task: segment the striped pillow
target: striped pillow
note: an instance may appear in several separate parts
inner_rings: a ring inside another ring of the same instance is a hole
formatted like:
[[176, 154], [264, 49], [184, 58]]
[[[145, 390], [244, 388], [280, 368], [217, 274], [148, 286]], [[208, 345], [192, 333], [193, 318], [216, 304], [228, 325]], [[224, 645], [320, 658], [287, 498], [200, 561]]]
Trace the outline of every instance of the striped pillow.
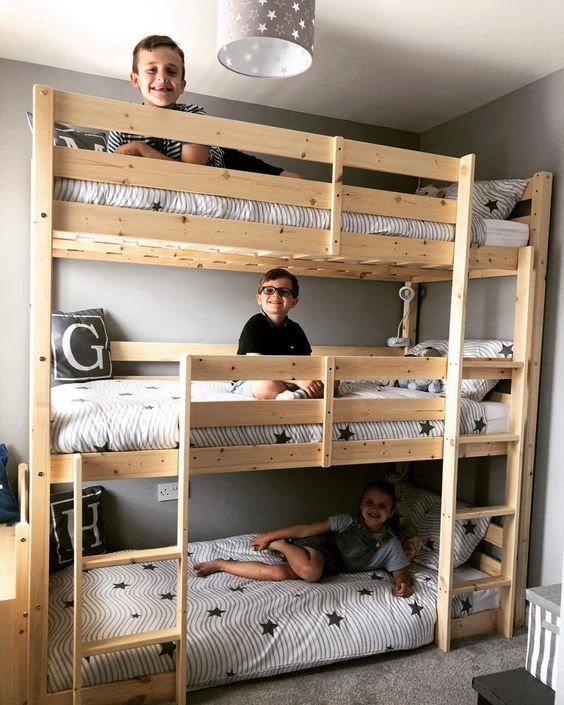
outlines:
[[[522, 179], [505, 179], [503, 180], [480, 181], [474, 182], [473, 207], [473, 215], [486, 219], [506, 219], [522, 196], [529, 181]], [[456, 200], [458, 195], [458, 184], [453, 184], [444, 191], [444, 198]]]
[[[487, 358], [492, 357], [496, 358], [500, 357], [511, 358], [513, 353], [513, 341], [492, 339], [469, 339], [464, 342], [463, 357]], [[479, 401], [497, 384], [498, 379], [462, 379], [461, 396]], [[425, 356], [427, 349], [432, 348], [434, 352], [445, 358], [448, 354], [448, 340], [441, 340], [433, 339], [419, 343], [409, 350], [408, 355]], [[442, 385], [443, 394], [446, 390], [446, 379]], [[436, 379], [438, 388], [441, 381]]]
[[[402, 486], [401, 498], [398, 502], [398, 512], [401, 516], [409, 519], [417, 534], [421, 539], [423, 546], [423, 550], [415, 556], [414, 561], [430, 568], [438, 569], [441, 513], [441, 497], [430, 491], [408, 484]], [[458, 520], [456, 524], [453, 555], [455, 568], [468, 561], [471, 555], [485, 535], [490, 522], [490, 517], [476, 519]], [[463, 502], [456, 502], [458, 508], [470, 506]]]

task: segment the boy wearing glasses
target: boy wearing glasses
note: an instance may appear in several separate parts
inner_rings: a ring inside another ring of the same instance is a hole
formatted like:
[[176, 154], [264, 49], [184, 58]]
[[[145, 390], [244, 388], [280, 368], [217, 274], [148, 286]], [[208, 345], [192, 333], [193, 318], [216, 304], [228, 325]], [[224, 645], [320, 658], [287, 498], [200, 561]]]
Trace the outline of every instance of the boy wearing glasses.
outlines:
[[[277, 268], [269, 271], [261, 278], [256, 296], [261, 312], [251, 317], [244, 327], [239, 338], [238, 355], [310, 355], [312, 350], [308, 340], [301, 326], [288, 318], [287, 313], [298, 304], [299, 286], [297, 277], [283, 269]], [[232, 393], [255, 397], [262, 400], [275, 399], [321, 398], [324, 390], [323, 383], [319, 380], [309, 380], [290, 382], [275, 380], [247, 381], [241, 380], [233, 383]]]

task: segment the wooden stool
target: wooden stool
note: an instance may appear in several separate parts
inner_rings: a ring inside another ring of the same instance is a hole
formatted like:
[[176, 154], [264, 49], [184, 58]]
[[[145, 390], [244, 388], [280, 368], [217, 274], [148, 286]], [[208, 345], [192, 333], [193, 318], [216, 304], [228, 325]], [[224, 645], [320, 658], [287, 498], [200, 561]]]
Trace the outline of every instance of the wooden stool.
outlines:
[[535, 678], [523, 668], [475, 677], [472, 682], [472, 687], [478, 694], [477, 705], [554, 705], [555, 692], [550, 688]]

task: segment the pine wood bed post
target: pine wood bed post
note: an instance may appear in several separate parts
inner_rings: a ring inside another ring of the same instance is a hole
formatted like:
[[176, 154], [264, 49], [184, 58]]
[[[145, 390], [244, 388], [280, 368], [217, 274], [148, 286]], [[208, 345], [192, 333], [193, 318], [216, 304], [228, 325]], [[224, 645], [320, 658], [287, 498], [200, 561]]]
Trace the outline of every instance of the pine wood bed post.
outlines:
[[325, 356], [323, 362], [323, 378], [324, 386], [323, 409], [322, 434], [322, 442], [323, 450], [321, 462], [321, 467], [329, 467], [332, 465], [333, 435], [334, 407], [335, 358], [332, 356]]
[[81, 677], [82, 655], [82, 635], [83, 585], [83, 524], [82, 501], [82, 485], [83, 481], [82, 470], [82, 458], [80, 454], [74, 454], [72, 458], [73, 474], [74, 529], [73, 534], [74, 551], [73, 616], [73, 634], [72, 685], [73, 705], [81, 705], [82, 697], [82, 682]]
[[519, 257], [516, 287], [516, 304], [515, 311], [513, 361], [522, 363], [522, 368], [513, 370], [511, 386], [511, 399], [510, 432], [516, 435], [519, 440], [508, 444], [505, 489], [505, 503], [513, 512], [504, 516], [501, 564], [501, 575], [511, 579], [510, 584], [500, 592], [500, 611], [497, 628], [505, 637], [510, 637], [513, 633], [516, 575], [516, 557], [518, 542], [519, 505], [521, 493], [522, 477], [522, 464], [524, 453], [524, 431], [527, 407], [527, 363], [530, 353], [533, 322], [534, 290], [533, 247], [524, 247], [519, 249]]
[[436, 643], [443, 652], [450, 650], [452, 592], [453, 588], [453, 551], [456, 516], [457, 479], [460, 423], [460, 399], [467, 296], [469, 248], [471, 239], [471, 209], [475, 155], [468, 155], [460, 159], [455, 245], [454, 249], [449, 334], [449, 347], [448, 356], [442, 477], [441, 522], [440, 536]]
[[33, 568], [29, 576], [28, 705], [40, 705], [46, 693], [47, 675], [48, 600], [49, 515], [50, 473], [50, 434], [49, 413], [50, 407], [51, 321], [52, 272], [51, 263], [52, 237], [53, 166], [52, 136], [54, 117], [54, 91], [49, 87], [38, 85], [34, 87], [34, 113], [32, 191], [32, 241], [30, 363], [30, 564]]
[[180, 361], [180, 375], [183, 400], [181, 407], [180, 420], [180, 433], [178, 479], [179, 496], [177, 514], [177, 547], [179, 551], [177, 582], [177, 612], [176, 623], [179, 630], [179, 639], [177, 643], [175, 688], [176, 700], [177, 705], [184, 705], [186, 701], [187, 637], [187, 607], [188, 587], [187, 574], [188, 552], [188, 540], [190, 460], [191, 390], [192, 372], [192, 359], [190, 355], [183, 355]]
[[16, 603], [15, 610], [16, 614], [15, 625], [15, 705], [23, 705], [27, 699], [27, 674], [28, 612], [29, 563], [29, 469], [27, 464], [22, 463], [18, 467], [18, 494], [20, 510], [20, 520], [16, 525]]
[[531, 513], [539, 391], [546, 280], [546, 275], [552, 187], [552, 174], [548, 172], [538, 172], [532, 176], [532, 190], [530, 234], [530, 244], [534, 249], [534, 301], [532, 339], [528, 362], [527, 402], [524, 437], [524, 453], [522, 473], [522, 489], [521, 494], [515, 589], [515, 628], [523, 627], [525, 620], [525, 591], [527, 579], [528, 556], [530, 540]]
[[339, 255], [340, 251], [341, 233], [342, 190], [344, 157], [344, 138], [336, 135], [333, 139], [332, 170], [331, 193], [331, 211], [328, 254], [333, 255]]
[[407, 353], [410, 347], [416, 344], [417, 340], [418, 318], [419, 285], [410, 281], [406, 281], [404, 286], [412, 288], [416, 294], [411, 301], [404, 301], [403, 308], [403, 320], [401, 336], [409, 339], [409, 345], [404, 349], [404, 353]]

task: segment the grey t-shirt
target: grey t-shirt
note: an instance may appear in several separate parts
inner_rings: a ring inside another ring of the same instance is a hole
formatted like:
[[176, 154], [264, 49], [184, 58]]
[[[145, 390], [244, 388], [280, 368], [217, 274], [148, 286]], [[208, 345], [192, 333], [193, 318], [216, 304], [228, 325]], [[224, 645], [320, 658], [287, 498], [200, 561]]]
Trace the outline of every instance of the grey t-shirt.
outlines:
[[[366, 570], [371, 570], [381, 568], [389, 572], [403, 569], [409, 566], [409, 562], [398, 539], [391, 531], [387, 530], [381, 533], [372, 532], [374, 537], [375, 547], [373, 557], [368, 561]], [[354, 517], [349, 514], [337, 514], [329, 517], [331, 531], [335, 533], [341, 533], [355, 523]], [[377, 544], [381, 546], [376, 548]]]

